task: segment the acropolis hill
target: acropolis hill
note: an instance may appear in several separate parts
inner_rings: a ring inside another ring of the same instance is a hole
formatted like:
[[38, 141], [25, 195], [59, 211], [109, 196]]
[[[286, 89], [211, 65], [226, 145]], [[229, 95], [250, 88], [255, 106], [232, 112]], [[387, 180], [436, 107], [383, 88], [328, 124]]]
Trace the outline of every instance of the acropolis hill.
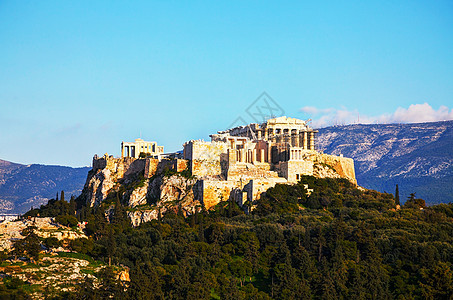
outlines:
[[102, 157], [94, 156], [93, 161], [93, 168], [90, 172], [81, 197], [90, 206], [96, 206], [108, 198], [110, 191], [122, 191], [122, 201], [136, 210], [128, 213], [135, 225], [157, 217], [158, 213], [174, 208], [175, 203], [187, 214], [191, 214], [202, 206], [208, 210], [221, 201], [235, 201], [246, 210], [253, 209], [254, 203], [268, 188], [273, 187], [278, 183], [291, 184], [298, 182], [302, 175], [311, 175], [319, 177], [345, 178], [356, 184], [353, 159], [325, 154], [316, 151], [316, 131], [309, 127], [306, 121], [284, 116], [267, 120], [263, 123], [237, 127], [210, 135], [212, 141], [190, 140], [183, 144], [183, 152], [164, 154], [164, 148], [153, 142], [146, 142], [138, 138], [134, 143], [121, 143], [121, 157], [115, 158], [106, 154]]

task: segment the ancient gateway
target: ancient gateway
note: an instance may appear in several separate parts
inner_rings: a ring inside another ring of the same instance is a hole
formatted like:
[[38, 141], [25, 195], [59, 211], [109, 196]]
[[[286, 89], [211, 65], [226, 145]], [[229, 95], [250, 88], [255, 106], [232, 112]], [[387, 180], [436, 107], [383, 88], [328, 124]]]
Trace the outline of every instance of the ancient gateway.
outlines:
[[[108, 176], [113, 176], [118, 179], [135, 172], [143, 172], [144, 178], [149, 179], [166, 168], [178, 172], [189, 168], [195, 182], [192, 187], [194, 198], [208, 209], [222, 201], [231, 200], [237, 201], [239, 205], [253, 208], [253, 203], [269, 188], [279, 183], [293, 184], [299, 181], [302, 175], [311, 175], [319, 177], [343, 177], [356, 184], [353, 159], [325, 154], [316, 150], [316, 131], [309, 127], [306, 121], [284, 116], [270, 119], [261, 124], [251, 124], [234, 128], [211, 135], [211, 141], [193, 140], [187, 141], [183, 146], [183, 153], [175, 153], [170, 156], [163, 154], [163, 147], [159, 146], [153, 142], [148, 143], [138, 139], [133, 143], [121, 143], [122, 158], [116, 158], [106, 155], [100, 158], [96, 156], [93, 161], [93, 170], [95, 174], [108, 169]], [[94, 205], [103, 199], [96, 198], [99, 193], [92, 192], [86, 201]], [[141, 152], [150, 154], [145, 158], [138, 158]], [[108, 190], [109, 186], [102, 186], [103, 190]]]

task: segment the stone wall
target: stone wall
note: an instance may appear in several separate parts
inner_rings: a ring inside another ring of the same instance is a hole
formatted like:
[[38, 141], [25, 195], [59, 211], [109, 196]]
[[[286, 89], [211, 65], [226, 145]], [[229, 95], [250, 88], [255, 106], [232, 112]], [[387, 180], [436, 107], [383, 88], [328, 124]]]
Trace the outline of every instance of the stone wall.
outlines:
[[107, 153], [102, 157], [98, 157], [96, 154], [93, 159], [92, 166], [93, 170], [96, 171], [104, 169], [108, 169], [112, 172], [115, 173], [118, 178], [122, 178], [131, 165], [135, 160], [134, 158], [130, 157], [114, 158], [113, 156], [109, 156]]
[[235, 163], [237, 164], [230, 165], [228, 169], [228, 174], [227, 179], [237, 181], [242, 180], [243, 182], [248, 181], [252, 179], [263, 178], [274, 178], [278, 177], [278, 173], [270, 170], [270, 164], [266, 163], [258, 163], [254, 164], [246, 163]]
[[[136, 159], [131, 162], [131, 163], [127, 165], [123, 164], [118, 164], [119, 169], [122, 166], [128, 169], [123, 170], [124, 174], [123, 177], [126, 177], [132, 175], [139, 174], [143, 174], [145, 167], [145, 159]], [[118, 170], [117, 173], [119, 174]]]
[[234, 192], [238, 189], [242, 189], [240, 182], [232, 181], [205, 180], [202, 180], [201, 184], [202, 194], [202, 198], [201, 200], [207, 210], [208, 209], [212, 208], [220, 202], [223, 201], [231, 200], [231, 197], [234, 197]]
[[165, 168], [178, 172], [184, 171], [189, 165], [189, 161], [184, 159], [164, 159], [160, 160], [153, 158], [146, 158], [145, 162], [144, 171], [144, 178], [150, 178], [157, 173], [163, 172]]
[[225, 175], [228, 162], [228, 144], [221, 142], [190, 141], [184, 145], [184, 158], [191, 161], [191, 167], [192, 175], [202, 178], [205, 177], [224, 177]]
[[181, 172], [188, 168], [189, 166], [189, 161], [184, 159], [175, 159], [174, 162], [174, 167], [176, 172]]
[[223, 142], [216, 142], [194, 141], [192, 140], [184, 144], [184, 159], [195, 160], [193, 159], [204, 160], [218, 160], [221, 154], [227, 154], [228, 145]]
[[146, 158], [145, 162], [144, 177], [147, 178], [151, 178], [157, 172], [158, 168], [159, 161], [158, 159], [150, 158]]
[[246, 185], [245, 186], [243, 190], [247, 192], [247, 201], [249, 201], [252, 203], [260, 198], [262, 194], [266, 192], [269, 188], [273, 187], [278, 183], [287, 183], [287, 179], [279, 177], [277, 178], [266, 178], [250, 180], [250, 182]]
[[305, 175], [313, 175], [313, 164], [314, 164], [312, 160], [304, 160], [300, 161], [291, 161], [281, 162], [275, 167], [278, 171], [279, 175], [285, 178], [290, 182], [297, 182], [300, 178], [300, 176]]
[[[356, 182], [353, 159], [344, 157], [324, 154], [313, 151], [304, 151], [301, 160], [292, 160], [281, 162], [275, 165], [275, 169], [281, 177], [286, 178], [290, 182], [297, 182], [301, 175], [305, 175], [318, 176], [319, 174], [314, 167], [317, 166], [323, 168], [327, 172], [322, 172], [323, 176], [320, 177], [326, 177], [345, 178], [356, 184]], [[331, 169], [330, 171], [326, 169]]]
[[236, 201], [241, 206], [247, 201], [252, 202], [260, 198], [261, 194], [266, 192], [268, 188], [273, 187], [278, 183], [287, 183], [286, 178], [275, 177], [277, 178], [263, 178], [246, 181], [233, 181], [203, 180], [201, 182], [201, 200], [206, 209], [210, 209], [222, 201]]

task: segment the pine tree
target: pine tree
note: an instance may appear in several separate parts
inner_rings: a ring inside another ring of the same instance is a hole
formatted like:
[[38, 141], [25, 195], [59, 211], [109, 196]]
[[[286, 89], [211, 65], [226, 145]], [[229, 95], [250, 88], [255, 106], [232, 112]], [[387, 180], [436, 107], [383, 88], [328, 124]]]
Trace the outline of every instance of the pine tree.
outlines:
[[396, 184], [395, 197], [395, 201], [396, 205], [400, 205], [399, 193], [399, 189], [398, 184]]
[[111, 228], [113, 227], [109, 227], [107, 232], [106, 247], [108, 259], [108, 265], [111, 266], [111, 264], [112, 258], [116, 250], [116, 242], [113, 229]]
[[70, 204], [70, 214], [75, 214], [76, 211], [76, 207], [77, 205], [75, 201], [75, 198], [72, 194], [71, 197], [69, 204]]
[[117, 193], [116, 201], [115, 205], [114, 212], [112, 220], [110, 220], [112, 224], [117, 224], [121, 225], [121, 229], [126, 226], [127, 223], [128, 225], [127, 213], [124, 207], [121, 202], [119, 197], [119, 193]]

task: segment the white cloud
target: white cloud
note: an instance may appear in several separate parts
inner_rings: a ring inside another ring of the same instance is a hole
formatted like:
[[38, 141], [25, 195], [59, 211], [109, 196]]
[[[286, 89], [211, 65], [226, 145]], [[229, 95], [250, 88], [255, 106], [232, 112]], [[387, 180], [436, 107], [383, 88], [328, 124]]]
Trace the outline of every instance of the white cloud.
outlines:
[[339, 109], [333, 108], [322, 109], [306, 106], [299, 110], [311, 116], [313, 120], [312, 125], [317, 128], [333, 125], [340, 125], [362, 123], [362, 124], [379, 123], [406, 123], [429, 122], [448, 120], [453, 120], [453, 110], [445, 106], [441, 106], [438, 110], [433, 109], [427, 102], [422, 104], [413, 104], [406, 108], [398, 107], [395, 112], [388, 114], [384, 114], [376, 116], [360, 115], [357, 110], [349, 110], [343, 107]]
[[300, 109], [300, 111], [309, 114], [317, 114], [324, 113], [322, 114], [330, 113], [334, 110], [333, 108], [321, 109], [311, 106], [305, 106]]
[[410, 105], [408, 109], [403, 108], [399, 107], [392, 116], [394, 122], [412, 123], [413, 122], [428, 122], [445, 120], [449, 120], [453, 119], [453, 108], [450, 112], [449, 108], [445, 106], [441, 106], [438, 110], [434, 110], [427, 102], [423, 104], [414, 104]]

